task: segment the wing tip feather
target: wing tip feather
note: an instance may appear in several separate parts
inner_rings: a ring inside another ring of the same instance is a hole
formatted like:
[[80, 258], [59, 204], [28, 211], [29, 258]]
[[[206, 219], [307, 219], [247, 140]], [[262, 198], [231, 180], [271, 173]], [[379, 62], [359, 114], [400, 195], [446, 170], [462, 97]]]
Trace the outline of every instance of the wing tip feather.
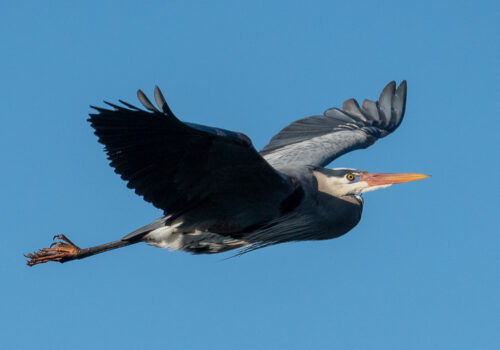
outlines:
[[395, 121], [393, 126], [393, 130], [397, 128], [401, 123], [404, 117], [406, 107], [407, 89], [407, 81], [403, 80], [399, 85], [395, 91], [392, 103], [392, 107], [394, 114]]
[[175, 116], [168, 104], [161, 90], [158, 85], [155, 85], [154, 91], [154, 95], [156, 102], [158, 106], [166, 115], [171, 117], [175, 117]]
[[145, 93], [140, 89], [137, 92], [137, 96], [142, 105], [148, 110], [154, 112], [159, 112], [159, 111], [151, 102]]

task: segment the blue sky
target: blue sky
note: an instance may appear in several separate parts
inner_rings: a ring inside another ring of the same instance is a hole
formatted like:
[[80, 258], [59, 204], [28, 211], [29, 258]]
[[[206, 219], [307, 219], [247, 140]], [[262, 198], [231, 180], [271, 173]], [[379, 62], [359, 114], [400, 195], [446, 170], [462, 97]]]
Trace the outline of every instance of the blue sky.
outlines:
[[[500, 348], [500, 250], [498, 130], [500, 126], [498, 1], [361, 1], [274, 2], [100, 1], [71, 2], [55, 1], [2, 1], [0, 5], [1, 128], [0, 133], [2, 198], [0, 202], [1, 296], [0, 311], [1, 349], [173, 348], [178, 349], [494, 349]], [[90, 105], [120, 98], [135, 104], [138, 87], [151, 94], [155, 83], [162, 88], [174, 112], [183, 120], [245, 132], [259, 149], [281, 128], [294, 120], [321, 112], [351, 97], [375, 99], [387, 81], [408, 79], [408, 103], [404, 122], [395, 133], [368, 149], [347, 155], [334, 162], [331, 167], [352, 167], [377, 172], [419, 172], [432, 174], [433, 178], [367, 194], [362, 222], [347, 235], [331, 241], [285, 244], [224, 261], [229, 255], [196, 256], [137, 245], [68, 264], [47, 264], [28, 269], [22, 254], [47, 245], [53, 234], [64, 233], [82, 247], [113, 241], [160, 216], [161, 212], [134, 194], [112, 170], [86, 119]]]

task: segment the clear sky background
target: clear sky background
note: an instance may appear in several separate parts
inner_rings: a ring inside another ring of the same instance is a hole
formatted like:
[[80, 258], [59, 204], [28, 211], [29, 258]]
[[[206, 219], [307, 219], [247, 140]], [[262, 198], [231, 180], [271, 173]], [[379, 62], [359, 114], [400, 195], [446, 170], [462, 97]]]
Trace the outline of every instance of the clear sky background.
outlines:
[[[500, 6], [497, 1], [281, 1], [212, 1], [200, 2], [178, 1], [1, 1], [0, 5], [1, 196], [0, 205], [0, 266], [2, 277], [0, 311], [0, 349], [500, 349], [500, 326], [499, 134], [500, 126], [499, 24]], [[158, 249], [140, 244], [64, 265], [52, 263], [28, 268], [22, 254], [47, 246], [55, 233], [65, 233], [82, 248], [114, 240], [159, 217], [162, 213], [129, 190], [111, 168], [86, 119], [90, 104], [102, 105], [101, 100], [137, 102], [135, 94], [139, 87], [151, 95], [155, 84], [161, 86], [174, 112], [183, 120], [245, 132], [259, 149], [279, 130], [292, 121], [340, 105], [349, 97], [376, 99], [387, 81], [408, 79], [408, 100], [405, 119], [398, 131], [367, 150], [356, 151], [335, 161], [332, 167], [352, 167], [377, 172], [419, 172], [432, 174], [432, 178], [366, 194], [362, 222], [348, 234], [335, 240], [278, 245], [229, 260], [229, 254], [197, 256]]]

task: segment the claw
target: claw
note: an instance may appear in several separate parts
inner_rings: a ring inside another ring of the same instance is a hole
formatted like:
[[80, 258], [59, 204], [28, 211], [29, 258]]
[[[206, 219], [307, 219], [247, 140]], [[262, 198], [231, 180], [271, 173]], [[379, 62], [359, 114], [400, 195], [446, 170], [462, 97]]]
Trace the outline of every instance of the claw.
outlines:
[[80, 253], [81, 249], [70, 241], [68, 238], [61, 234], [53, 236], [53, 240], [58, 239], [62, 241], [53, 242], [49, 248], [43, 248], [33, 253], [29, 253], [24, 256], [29, 259], [31, 259], [27, 261], [27, 265], [30, 266], [51, 261], [55, 261], [62, 262], [73, 259]]

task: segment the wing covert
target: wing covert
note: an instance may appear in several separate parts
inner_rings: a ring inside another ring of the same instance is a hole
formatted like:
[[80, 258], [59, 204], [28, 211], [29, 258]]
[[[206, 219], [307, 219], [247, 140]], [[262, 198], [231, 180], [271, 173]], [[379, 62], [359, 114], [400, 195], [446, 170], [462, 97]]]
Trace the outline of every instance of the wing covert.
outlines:
[[407, 85], [405, 80], [397, 87], [393, 80], [383, 89], [377, 102], [364, 100], [361, 108], [355, 99], [346, 100], [343, 104], [342, 109], [332, 108], [325, 111], [323, 116], [314, 116], [298, 120], [286, 127], [273, 137], [268, 145], [263, 148], [260, 152], [269, 163], [278, 169], [293, 165], [325, 166], [342, 155], [354, 150], [369, 147], [378, 139], [386, 136], [395, 130], [401, 123], [404, 115], [407, 90]]

